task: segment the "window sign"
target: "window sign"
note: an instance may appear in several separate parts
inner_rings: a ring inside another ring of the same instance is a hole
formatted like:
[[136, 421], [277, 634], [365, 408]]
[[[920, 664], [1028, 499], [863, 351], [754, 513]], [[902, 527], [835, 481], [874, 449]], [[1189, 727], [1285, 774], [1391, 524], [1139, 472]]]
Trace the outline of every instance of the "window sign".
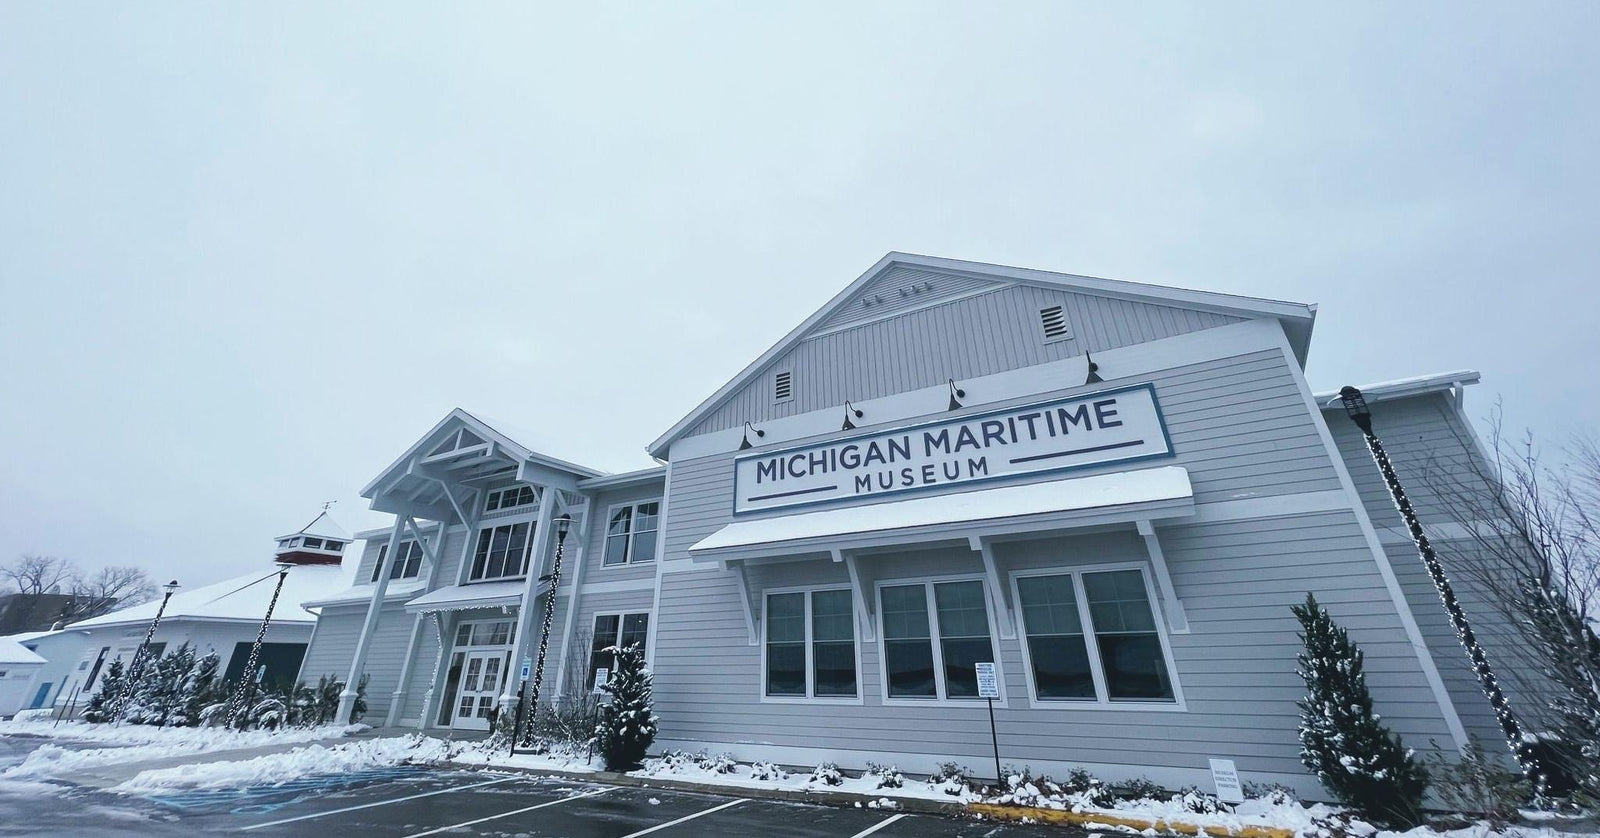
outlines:
[[1172, 451], [1153, 385], [1144, 384], [998, 411], [836, 440], [828, 443], [745, 455], [734, 460], [735, 513], [747, 513], [863, 497], [894, 494], [916, 489], [1169, 456]]

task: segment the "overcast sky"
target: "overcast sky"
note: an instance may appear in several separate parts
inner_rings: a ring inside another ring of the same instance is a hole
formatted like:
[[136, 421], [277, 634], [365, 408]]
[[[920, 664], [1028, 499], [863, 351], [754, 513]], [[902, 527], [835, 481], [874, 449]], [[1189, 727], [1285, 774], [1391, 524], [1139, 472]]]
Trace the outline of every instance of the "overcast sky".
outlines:
[[328, 499], [348, 529], [382, 524], [357, 491], [455, 405], [541, 429], [568, 457], [613, 472], [649, 465], [643, 447], [890, 249], [1321, 304], [1308, 374], [1316, 389], [1466, 367], [1484, 372], [1468, 406], [1478, 416], [1503, 396], [1512, 422], [1554, 438], [1594, 424], [1596, 267], [1600, 265], [1598, 4], [1138, 4], [644, 4], [570, 9], [524, 4], [89, 5], [7, 2], [0, 11], [0, 561], [28, 551], [68, 556], [85, 567], [134, 563], [191, 585], [269, 567], [273, 536], [299, 528]]

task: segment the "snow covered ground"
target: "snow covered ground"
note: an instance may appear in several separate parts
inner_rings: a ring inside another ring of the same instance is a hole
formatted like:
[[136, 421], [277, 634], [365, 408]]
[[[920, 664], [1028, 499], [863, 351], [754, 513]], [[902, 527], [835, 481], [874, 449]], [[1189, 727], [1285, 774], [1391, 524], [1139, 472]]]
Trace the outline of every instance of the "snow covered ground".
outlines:
[[413, 735], [350, 741], [327, 746], [314, 744], [284, 752], [235, 761], [213, 761], [145, 771], [109, 790], [120, 793], [145, 794], [174, 789], [242, 788], [274, 785], [307, 776], [359, 771], [402, 764], [429, 764], [441, 761], [450, 751], [449, 743], [439, 739]]
[[35, 749], [19, 764], [0, 771], [0, 780], [12, 781], [33, 780], [66, 775], [76, 770], [232, 750], [303, 743], [340, 737], [366, 729], [364, 725], [288, 729], [281, 731], [237, 731], [219, 728], [167, 728], [139, 725], [90, 724], [79, 722], [64, 722], [58, 726], [42, 721], [0, 722], [0, 736], [19, 736], [45, 737], [78, 744], [87, 743], [105, 745], [99, 748], [66, 747], [48, 742]]

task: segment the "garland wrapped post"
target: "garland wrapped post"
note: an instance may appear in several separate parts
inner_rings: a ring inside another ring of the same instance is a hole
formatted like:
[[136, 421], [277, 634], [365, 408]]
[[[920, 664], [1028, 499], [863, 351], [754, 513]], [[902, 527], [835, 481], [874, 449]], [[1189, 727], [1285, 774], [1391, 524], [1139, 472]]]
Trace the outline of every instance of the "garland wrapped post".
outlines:
[[1468, 656], [1474, 673], [1494, 712], [1503, 734], [1522, 771], [1542, 794], [1546, 771], [1539, 763], [1534, 745], [1528, 738], [1500, 687], [1486, 654], [1479, 642], [1423, 527], [1402, 485], [1384, 446], [1373, 430], [1370, 411], [1360, 390], [1350, 385], [1340, 389], [1340, 398], [1349, 416], [1362, 432], [1371, 455], [1386, 483], [1394, 503], [1401, 514], [1415, 546], [1436, 589], [1458, 638]]
[[173, 595], [180, 586], [175, 579], [164, 586], [164, 596], [141, 644], [136, 651], [130, 666], [120, 694], [116, 696], [110, 715], [113, 720], [119, 721], [132, 689], [139, 683], [139, 679], [148, 651], [168, 603]]
[[241, 674], [239, 687], [231, 702], [227, 718], [227, 727], [233, 727], [241, 714], [247, 712], [247, 706], [255, 687], [254, 674], [259, 663], [261, 649], [284, 582], [290, 569], [289, 564], [280, 564], [277, 583], [246, 664]]
[[531, 696], [527, 704], [526, 716], [527, 724], [523, 729], [523, 707], [519, 705], [513, 710], [517, 714], [513, 727], [513, 753], [516, 746], [532, 746], [534, 735], [534, 721], [540, 696], [554, 611], [556, 594], [560, 583], [564, 551], [564, 542], [572, 522], [571, 514], [564, 513], [555, 519], [556, 529], [556, 545], [550, 577], [550, 586], [545, 596], [540, 639], [532, 680]]

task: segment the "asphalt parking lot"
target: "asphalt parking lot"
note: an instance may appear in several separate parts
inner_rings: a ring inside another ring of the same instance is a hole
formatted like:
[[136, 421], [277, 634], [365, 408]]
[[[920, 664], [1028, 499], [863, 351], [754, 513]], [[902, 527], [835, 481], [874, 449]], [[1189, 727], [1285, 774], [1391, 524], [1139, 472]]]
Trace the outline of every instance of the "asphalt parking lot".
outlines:
[[[265, 838], [276, 836], [494, 836], [498, 838], [607, 838], [747, 836], [810, 838], [1060, 838], [1073, 832], [1054, 827], [1010, 825], [870, 809], [843, 808], [641, 788], [625, 788], [516, 774], [408, 768], [373, 773], [309, 778], [292, 785], [133, 797], [70, 791], [63, 797], [31, 795], [0, 802], [0, 811], [12, 809], [0, 822], [0, 834], [112, 835], [145, 836], [231, 834]], [[20, 811], [9, 804], [24, 801]]]

